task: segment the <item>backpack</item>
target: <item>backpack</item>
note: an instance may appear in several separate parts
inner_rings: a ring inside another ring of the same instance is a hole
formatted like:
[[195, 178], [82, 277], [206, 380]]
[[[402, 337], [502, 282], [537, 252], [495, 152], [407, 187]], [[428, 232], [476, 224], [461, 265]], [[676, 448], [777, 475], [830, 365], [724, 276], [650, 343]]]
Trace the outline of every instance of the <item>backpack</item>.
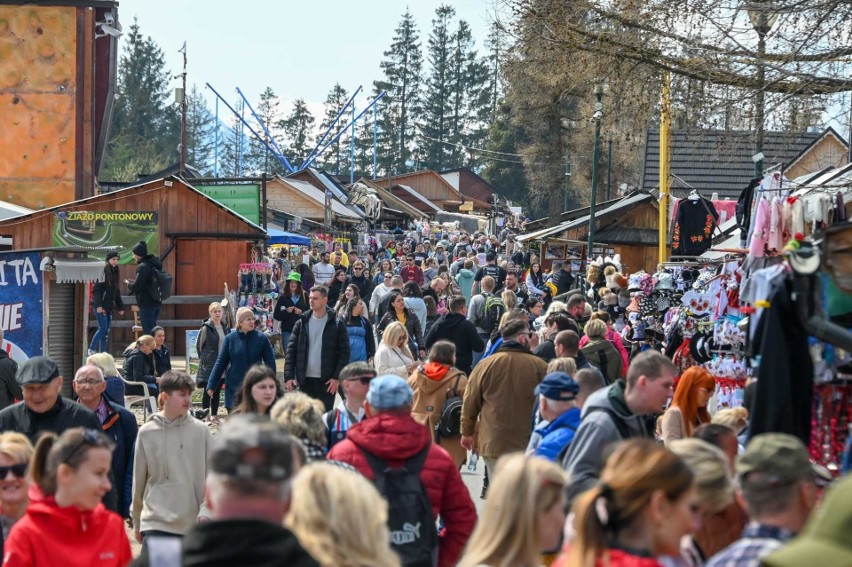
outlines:
[[435, 520], [426, 490], [420, 478], [420, 473], [425, 463], [431, 445], [427, 444], [421, 451], [407, 460], [401, 468], [391, 468], [382, 460], [361, 448], [374, 474], [374, 483], [378, 491], [388, 502], [388, 524], [391, 541], [391, 546], [400, 558], [402, 567], [433, 567], [437, 564], [438, 542]]
[[497, 329], [502, 316], [506, 311], [506, 306], [502, 299], [496, 295], [487, 297], [484, 309], [483, 328], [487, 330], [490, 333]]
[[152, 267], [153, 274], [151, 292], [152, 299], [158, 301], [162, 301], [172, 296], [173, 284], [173, 276], [165, 271]]
[[458, 387], [461, 375], [457, 375], [454, 387], [447, 392], [447, 396], [442, 406], [439, 420], [435, 427], [437, 438], [444, 437], [453, 437], [461, 435], [460, 423], [463, 400], [458, 394]]

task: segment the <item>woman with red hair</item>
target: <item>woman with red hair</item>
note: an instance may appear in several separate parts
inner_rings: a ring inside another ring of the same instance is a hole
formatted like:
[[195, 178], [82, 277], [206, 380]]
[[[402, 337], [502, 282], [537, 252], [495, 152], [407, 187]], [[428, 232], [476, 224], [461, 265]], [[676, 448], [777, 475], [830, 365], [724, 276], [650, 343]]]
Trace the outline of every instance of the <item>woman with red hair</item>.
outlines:
[[710, 423], [711, 417], [707, 409], [707, 405], [715, 390], [715, 381], [712, 375], [705, 369], [697, 365], [686, 370], [681, 376], [676, 387], [671, 405], [664, 414], [661, 425], [663, 441], [667, 445], [674, 440], [690, 437], [693, 430], [702, 424]]

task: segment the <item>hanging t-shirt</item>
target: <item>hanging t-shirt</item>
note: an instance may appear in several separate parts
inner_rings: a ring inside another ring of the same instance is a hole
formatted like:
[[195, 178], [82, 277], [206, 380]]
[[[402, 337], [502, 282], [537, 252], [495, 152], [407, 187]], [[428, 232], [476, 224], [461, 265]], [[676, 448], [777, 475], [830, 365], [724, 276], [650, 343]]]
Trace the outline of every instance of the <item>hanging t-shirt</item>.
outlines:
[[698, 256], [710, 248], [714, 227], [718, 220], [719, 215], [711, 201], [701, 198], [697, 200], [684, 199], [679, 205], [675, 220], [672, 247], [673, 255], [690, 256]]

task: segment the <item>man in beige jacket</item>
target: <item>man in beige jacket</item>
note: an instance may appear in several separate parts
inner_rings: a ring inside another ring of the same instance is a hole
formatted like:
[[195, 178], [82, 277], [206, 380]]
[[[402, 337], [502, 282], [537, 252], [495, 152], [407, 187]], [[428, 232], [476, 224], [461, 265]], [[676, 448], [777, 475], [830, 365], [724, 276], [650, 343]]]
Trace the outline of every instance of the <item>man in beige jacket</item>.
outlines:
[[[477, 449], [485, 463], [489, 478], [493, 482], [494, 466], [498, 458], [504, 454], [525, 449], [529, 440], [531, 415], [535, 399], [535, 389], [546, 373], [547, 365], [543, 360], [529, 351], [530, 334], [528, 321], [514, 320], [505, 324], [501, 332], [503, 343], [495, 353], [482, 361], [474, 368], [464, 395], [461, 425], [462, 436], [461, 445], [469, 450]], [[478, 433], [473, 438], [477, 420], [479, 420]]]

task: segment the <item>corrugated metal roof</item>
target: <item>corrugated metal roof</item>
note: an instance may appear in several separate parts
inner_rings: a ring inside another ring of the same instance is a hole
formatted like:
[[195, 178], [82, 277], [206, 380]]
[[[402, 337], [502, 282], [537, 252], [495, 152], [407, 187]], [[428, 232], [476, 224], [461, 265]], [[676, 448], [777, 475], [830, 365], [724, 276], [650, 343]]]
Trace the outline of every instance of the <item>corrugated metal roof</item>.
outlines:
[[[655, 200], [654, 196], [648, 193], [642, 192], [636, 192], [627, 196], [610, 206], [596, 211], [595, 218], [599, 219], [617, 213], [625, 208], [629, 208], [642, 203]], [[531, 233], [525, 234], [517, 237], [517, 241], [524, 242], [545, 237], [586, 224], [588, 224], [591, 215], [587, 214], [579, 218], [561, 223], [557, 225]]]
[[[697, 130], [672, 132], [671, 174], [680, 178], [708, 199], [714, 191], [722, 198], [737, 198], [754, 176], [754, 164], [751, 157], [755, 154], [754, 131], [721, 131]], [[797, 133], [775, 132], [766, 132], [764, 138], [764, 169], [787, 163], [797, 158], [802, 151], [823, 135], [823, 133], [801, 132]], [[659, 131], [651, 129], [648, 133], [645, 154], [642, 189], [649, 191], [659, 188]]]
[[[297, 189], [300, 193], [324, 206], [325, 204], [325, 197], [322, 191], [309, 183], [305, 181], [289, 178], [280, 178], [283, 182]], [[362, 218], [359, 214], [344, 205], [332, 197], [331, 202], [332, 212], [337, 215], [353, 219], [358, 219]]]

